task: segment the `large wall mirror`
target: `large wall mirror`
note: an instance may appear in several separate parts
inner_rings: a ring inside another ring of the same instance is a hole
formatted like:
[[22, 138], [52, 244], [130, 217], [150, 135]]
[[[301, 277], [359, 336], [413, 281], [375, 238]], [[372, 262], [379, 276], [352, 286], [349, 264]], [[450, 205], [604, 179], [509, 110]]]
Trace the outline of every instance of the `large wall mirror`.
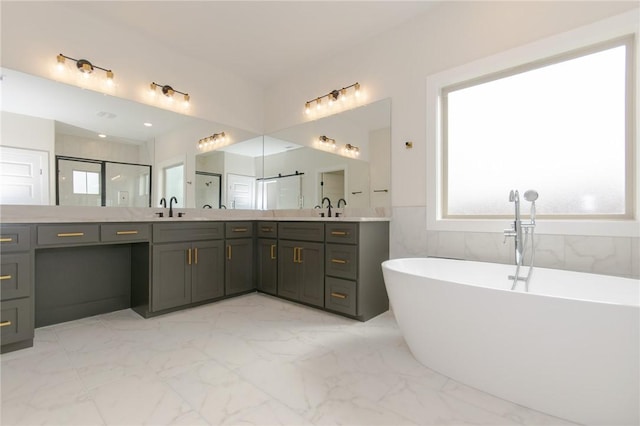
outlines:
[[266, 135], [264, 143], [264, 178], [258, 182], [258, 198], [265, 209], [313, 208], [321, 205], [324, 198], [329, 198], [335, 207], [341, 199], [341, 207], [345, 201], [348, 207], [361, 208], [390, 207], [390, 175], [391, 101], [387, 99]]
[[[384, 100], [262, 136], [249, 131], [100, 93], [4, 68], [2, 72], [1, 92], [2, 136], [0, 144], [0, 204], [63, 204], [119, 207], [158, 207], [161, 199], [177, 198], [179, 207], [243, 209], [312, 209], [328, 196], [335, 206], [341, 198], [350, 207], [390, 207], [390, 100]], [[224, 131], [227, 139], [204, 150], [199, 148], [198, 140]], [[358, 149], [350, 151], [344, 150], [347, 145]], [[79, 180], [74, 187], [74, 174]]]
[[[229, 135], [228, 144], [257, 137], [255, 133], [97, 92], [4, 68], [0, 70], [2, 74], [2, 128], [0, 172], [0, 204], [51, 204], [87, 206], [139, 207], [158, 206], [161, 198], [169, 199], [174, 196], [178, 199], [178, 206], [196, 207], [196, 202], [217, 207], [221, 204], [214, 191], [195, 192], [195, 187], [201, 179], [197, 179], [195, 161], [198, 139], [223, 130]], [[214, 186], [209, 178], [202, 183], [207, 189]]]

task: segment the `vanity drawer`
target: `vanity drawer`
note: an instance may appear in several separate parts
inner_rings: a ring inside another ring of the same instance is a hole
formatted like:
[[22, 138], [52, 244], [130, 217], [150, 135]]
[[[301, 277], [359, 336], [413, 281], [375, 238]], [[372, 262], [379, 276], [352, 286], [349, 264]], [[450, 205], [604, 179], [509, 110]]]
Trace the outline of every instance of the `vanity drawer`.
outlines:
[[30, 296], [31, 276], [30, 254], [26, 253], [20, 254], [8, 254], [2, 256], [0, 266], [0, 296], [2, 300], [6, 300]]
[[335, 311], [354, 316], [358, 315], [357, 314], [356, 287], [356, 282], [331, 277], [327, 277], [325, 283], [325, 305], [326, 309]]
[[9, 301], [2, 301], [0, 309], [0, 344], [4, 345], [17, 342], [28, 339], [33, 339], [34, 331], [32, 322], [31, 307], [32, 302], [31, 298], [22, 298]]
[[280, 239], [324, 242], [324, 223], [310, 222], [280, 222], [278, 225], [278, 235]]
[[61, 225], [57, 224], [55, 225], [39, 225], [37, 228], [37, 245], [44, 245], [83, 244], [90, 243], [98, 243], [100, 234], [98, 224], [69, 224]]
[[239, 221], [237, 222], [226, 222], [225, 227], [225, 234], [226, 238], [232, 238], [253, 237], [253, 228], [254, 224], [250, 221]]
[[183, 223], [171, 223], [153, 224], [153, 243], [174, 242], [195, 241], [219, 239], [224, 239], [224, 222], [185, 222]]
[[145, 223], [118, 223], [116, 224], [105, 224], [101, 225], [101, 241], [106, 242], [116, 242], [121, 241], [125, 242], [130, 241], [138, 241], [142, 240], [147, 241], [150, 239], [150, 225]]
[[258, 237], [276, 238], [278, 234], [277, 229], [277, 222], [262, 222], [258, 221], [257, 224], [257, 233]]
[[3, 253], [8, 253], [29, 250], [31, 243], [31, 227], [24, 225], [17, 226], [9, 225], [0, 226], [0, 251]]
[[357, 278], [357, 272], [358, 268], [357, 261], [357, 246], [353, 245], [331, 244], [326, 245], [325, 267], [326, 275], [356, 280]]
[[356, 244], [358, 240], [358, 223], [326, 223], [326, 242], [331, 243]]

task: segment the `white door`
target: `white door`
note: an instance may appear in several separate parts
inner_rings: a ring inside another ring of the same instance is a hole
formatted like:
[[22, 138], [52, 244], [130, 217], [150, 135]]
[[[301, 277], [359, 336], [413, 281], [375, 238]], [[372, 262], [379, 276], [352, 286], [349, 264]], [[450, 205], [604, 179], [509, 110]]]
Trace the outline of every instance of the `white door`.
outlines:
[[0, 146], [0, 204], [16, 204], [49, 205], [49, 171], [48, 152]]
[[227, 173], [227, 208], [234, 209], [254, 209], [255, 177]]

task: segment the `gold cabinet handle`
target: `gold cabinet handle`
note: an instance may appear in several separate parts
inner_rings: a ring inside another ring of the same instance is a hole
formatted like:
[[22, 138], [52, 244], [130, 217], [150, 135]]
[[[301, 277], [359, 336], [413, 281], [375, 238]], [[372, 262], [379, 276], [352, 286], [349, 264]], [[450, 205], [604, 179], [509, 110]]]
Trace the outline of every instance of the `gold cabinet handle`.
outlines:
[[276, 247], [275, 243], [274, 245], [273, 243], [270, 248], [271, 259], [274, 260], [276, 259], [275, 251]]
[[2, 237], [4, 238], [0, 238], [0, 243], [8, 242], [12, 242], [13, 240], [13, 238], [11, 237]]
[[346, 264], [349, 263], [345, 260], [341, 259], [336, 259], [332, 258], [331, 261], [332, 263], [341, 264]]
[[238, 228], [232, 228], [232, 232], [245, 232], [249, 229], [245, 227], [240, 227]]
[[232, 259], [232, 247], [233, 246], [229, 245], [227, 247], [227, 259], [230, 260]]
[[134, 235], [138, 234], [138, 231], [136, 230], [131, 230], [127, 231], [118, 231], [117, 230], [116, 235]]
[[338, 236], [347, 236], [348, 234], [348, 232], [344, 231], [333, 231], [332, 230], [331, 235]]
[[0, 327], [10, 326], [13, 323], [10, 321], [2, 321], [4, 322], [0, 322]]
[[300, 248], [298, 247], [294, 247], [293, 256], [293, 262], [295, 263], [299, 263], [299, 252]]
[[192, 250], [190, 249], [188, 249], [188, 265], [191, 265], [192, 263]]
[[302, 254], [303, 249], [304, 248], [300, 247], [298, 249], [298, 263], [303, 263]]
[[84, 232], [72, 232], [70, 233], [58, 233], [57, 236], [60, 237], [77, 237], [84, 236]]
[[331, 295], [333, 297], [341, 299], [346, 299], [348, 296], [345, 294], [336, 292], [332, 292]]
[[194, 264], [198, 265], [198, 248], [194, 248]]
[[263, 226], [262, 228], [261, 226], [261, 231], [264, 232], [271, 232], [273, 231], [273, 227], [269, 227]]
[[12, 277], [12, 275], [2, 275], [1, 277], [0, 275], [0, 280], [10, 280]]

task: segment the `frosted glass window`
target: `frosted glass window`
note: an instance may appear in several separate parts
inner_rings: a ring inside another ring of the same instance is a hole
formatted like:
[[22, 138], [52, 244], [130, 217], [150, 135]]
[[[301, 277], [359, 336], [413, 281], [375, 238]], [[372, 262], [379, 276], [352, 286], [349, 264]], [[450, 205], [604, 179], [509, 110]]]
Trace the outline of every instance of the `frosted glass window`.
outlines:
[[73, 194], [100, 194], [100, 173], [73, 170]]
[[627, 133], [627, 120], [632, 121], [626, 99], [630, 91], [629, 55], [632, 49], [628, 40], [602, 47], [541, 64], [536, 64], [443, 89], [443, 217], [512, 215], [513, 205], [507, 201], [510, 189], [535, 189], [541, 194], [536, 206], [540, 215], [581, 216], [629, 216], [631, 202], [626, 196], [630, 182], [630, 137]]

